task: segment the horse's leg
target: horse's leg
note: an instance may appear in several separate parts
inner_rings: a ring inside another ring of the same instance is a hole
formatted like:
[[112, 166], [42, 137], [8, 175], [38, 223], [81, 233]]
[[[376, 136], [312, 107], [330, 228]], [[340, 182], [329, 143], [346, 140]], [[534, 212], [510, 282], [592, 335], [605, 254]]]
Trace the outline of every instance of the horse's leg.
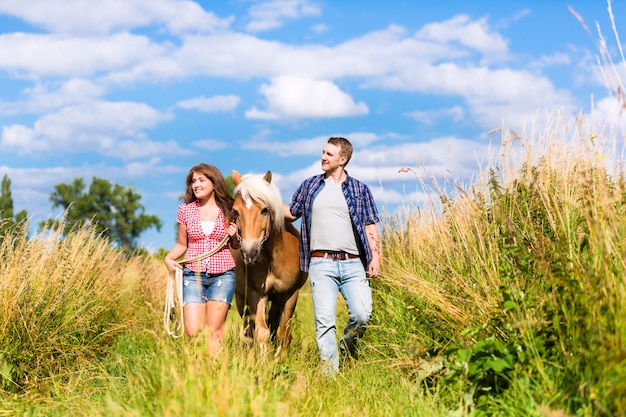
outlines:
[[254, 325], [254, 321], [252, 317], [252, 313], [249, 304], [249, 300], [241, 291], [236, 291], [235, 295], [238, 312], [240, 316], [243, 320], [243, 326], [241, 331], [240, 336], [246, 343], [253, 343]]
[[284, 304], [282, 301], [272, 300], [268, 316], [268, 325], [270, 333], [270, 340], [274, 342], [276, 340], [282, 314], [284, 310]]
[[[299, 233], [291, 223], [288, 223], [279, 240], [274, 248], [272, 273], [277, 282], [275, 288], [279, 287], [282, 291], [280, 315], [278, 319], [277, 332], [277, 338], [279, 349], [281, 349], [288, 346], [291, 340], [291, 322], [296, 306], [299, 290], [303, 286], [308, 276], [300, 270], [299, 257]], [[290, 294], [287, 299], [287, 294]]]
[[296, 307], [298, 296], [298, 290], [295, 290], [293, 293], [285, 303], [282, 310], [282, 314], [280, 314], [280, 320], [277, 337], [278, 337], [279, 349], [286, 348], [289, 344], [291, 340], [291, 321]]
[[255, 331], [254, 329], [255, 337], [263, 354], [267, 349], [267, 345], [270, 338], [270, 332], [267, 324], [266, 317], [266, 312], [268, 300], [267, 295], [259, 296], [256, 306], [256, 311], [254, 323], [255, 325]]

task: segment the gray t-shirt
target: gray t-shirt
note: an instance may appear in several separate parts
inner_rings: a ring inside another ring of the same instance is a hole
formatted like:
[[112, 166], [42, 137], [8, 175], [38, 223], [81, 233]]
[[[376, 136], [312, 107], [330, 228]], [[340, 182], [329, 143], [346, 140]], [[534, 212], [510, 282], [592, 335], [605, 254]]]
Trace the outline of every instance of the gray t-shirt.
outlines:
[[344, 251], [355, 255], [359, 254], [355, 238], [347, 204], [341, 188], [341, 184], [335, 185], [332, 180], [326, 179], [325, 185], [316, 197], [312, 205], [311, 228], [310, 238], [311, 246], [311, 251], [319, 250], [338, 251]]

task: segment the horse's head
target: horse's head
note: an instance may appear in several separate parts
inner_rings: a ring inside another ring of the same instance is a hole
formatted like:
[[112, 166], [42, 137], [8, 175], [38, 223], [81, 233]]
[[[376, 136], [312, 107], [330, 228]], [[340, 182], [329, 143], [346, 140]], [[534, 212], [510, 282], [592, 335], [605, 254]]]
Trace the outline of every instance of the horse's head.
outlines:
[[284, 228], [283, 204], [278, 188], [271, 181], [272, 175], [269, 170], [264, 176], [249, 174], [242, 176], [239, 172], [232, 170], [232, 177], [235, 185], [233, 210], [235, 222], [238, 227], [242, 258], [247, 265], [256, 262], [260, 256], [263, 245], [275, 232]]

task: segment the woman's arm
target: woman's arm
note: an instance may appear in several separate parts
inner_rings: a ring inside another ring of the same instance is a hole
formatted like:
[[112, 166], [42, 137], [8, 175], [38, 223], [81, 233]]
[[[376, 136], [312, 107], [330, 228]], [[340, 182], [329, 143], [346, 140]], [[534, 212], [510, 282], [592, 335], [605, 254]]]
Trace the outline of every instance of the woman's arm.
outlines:
[[164, 262], [168, 270], [173, 272], [177, 268], [182, 268], [182, 266], [176, 261], [186, 253], [187, 247], [187, 231], [185, 225], [179, 223], [177, 237], [177, 241], [166, 256]]

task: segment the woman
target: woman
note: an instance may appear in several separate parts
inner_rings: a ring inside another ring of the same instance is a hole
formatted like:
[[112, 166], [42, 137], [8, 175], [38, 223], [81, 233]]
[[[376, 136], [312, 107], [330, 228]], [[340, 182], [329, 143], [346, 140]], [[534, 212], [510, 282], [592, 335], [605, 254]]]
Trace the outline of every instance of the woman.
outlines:
[[[179, 206], [177, 216], [178, 228], [177, 241], [163, 261], [170, 272], [183, 267], [177, 260], [183, 256], [191, 258], [214, 250], [228, 233], [230, 243], [233, 247], [239, 243], [236, 241], [237, 227], [232, 221], [232, 197], [228, 194], [225, 181], [221, 173], [215, 166], [201, 163], [190, 169], [186, 179], [185, 202]], [[185, 265], [183, 271], [183, 311], [185, 332], [186, 336], [193, 336], [205, 327], [209, 330], [208, 339], [208, 350], [215, 355], [220, 349], [227, 315], [235, 290], [234, 260], [227, 245], [223, 245], [217, 252], [208, 258]]]

